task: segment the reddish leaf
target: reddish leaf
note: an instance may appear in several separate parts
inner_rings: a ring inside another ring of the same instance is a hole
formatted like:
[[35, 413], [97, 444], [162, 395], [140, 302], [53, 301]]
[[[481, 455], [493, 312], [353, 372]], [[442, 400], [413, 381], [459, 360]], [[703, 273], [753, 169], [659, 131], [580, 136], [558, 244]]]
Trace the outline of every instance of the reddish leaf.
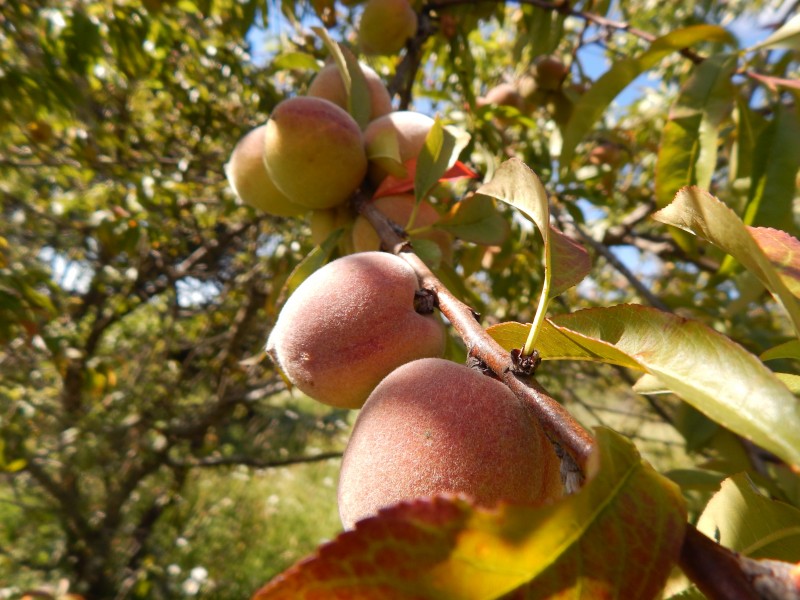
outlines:
[[[373, 196], [374, 198], [405, 193], [414, 190], [414, 182], [416, 170], [416, 159], [411, 158], [404, 163], [407, 171], [407, 176], [400, 178], [394, 176], [390, 174], [384, 179], [378, 187]], [[444, 181], [465, 178], [477, 178], [478, 174], [473, 171], [460, 161], [456, 161], [456, 163], [446, 171], [439, 181]]]
[[792, 294], [800, 298], [800, 241], [784, 231], [761, 227], [748, 227], [749, 232], [768, 259], [772, 263], [781, 279]]
[[389, 507], [319, 549], [316, 554], [291, 568], [256, 593], [253, 600], [368, 599], [406, 600], [411, 599], [488, 600], [516, 592], [513, 597], [531, 599], [560, 597], [581, 598], [609, 597], [647, 599], [657, 596], [671, 570], [683, 539], [685, 508], [679, 489], [642, 461], [631, 443], [608, 429], [597, 429], [598, 452], [585, 486], [579, 493], [547, 506], [502, 505], [493, 510], [475, 508], [465, 498], [445, 497], [421, 499]]

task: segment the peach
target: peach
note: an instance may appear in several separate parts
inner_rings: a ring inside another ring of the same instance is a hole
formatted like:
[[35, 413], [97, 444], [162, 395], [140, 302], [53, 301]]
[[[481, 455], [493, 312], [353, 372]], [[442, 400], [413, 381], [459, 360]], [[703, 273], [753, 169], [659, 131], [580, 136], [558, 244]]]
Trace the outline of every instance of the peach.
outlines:
[[343, 457], [338, 488], [339, 514], [344, 527], [350, 530], [357, 521], [374, 514], [381, 508], [409, 499], [447, 493], [468, 495], [479, 505], [490, 507], [500, 501], [530, 504], [541, 503], [561, 496], [560, 464], [549, 441], [527, 407], [502, 383], [465, 366], [438, 358], [426, 358], [406, 364], [392, 372], [372, 392], [358, 416]]
[[[321, 69], [311, 82], [307, 91], [308, 96], [324, 98], [348, 111], [347, 93], [339, 69], [335, 63], [330, 63]], [[369, 119], [371, 121], [392, 111], [391, 98], [387, 89], [376, 72], [367, 65], [360, 63], [361, 68], [366, 80], [370, 96], [371, 108]]]
[[534, 61], [532, 69], [534, 75], [539, 89], [550, 91], [554, 91], [560, 89], [569, 71], [568, 67], [557, 57], [550, 55], [541, 55]]
[[268, 174], [264, 162], [264, 142], [265, 126], [261, 125], [250, 131], [241, 138], [235, 147], [228, 162], [224, 167], [226, 176], [233, 190], [242, 202], [276, 216], [292, 217], [299, 215], [307, 211], [306, 207], [294, 203], [279, 191]]
[[477, 98], [477, 104], [480, 106], [488, 105], [503, 106], [510, 106], [522, 110], [524, 107], [524, 100], [515, 86], [509, 83], [504, 82], [495, 86], [488, 90], [485, 96]]
[[407, 40], [415, 35], [417, 30], [417, 15], [408, 0], [367, 0], [358, 27], [358, 38], [361, 49], [365, 54], [389, 55], [398, 53], [404, 46]]
[[267, 342], [267, 352], [293, 384], [309, 396], [323, 403], [342, 408], [360, 408], [374, 387], [396, 367], [419, 358], [441, 356], [445, 347], [444, 326], [440, 319], [428, 311], [417, 312], [414, 304], [419, 279], [405, 260], [394, 255], [380, 252], [365, 252], [339, 258], [315, 272], [299, 286], [283, 307]]
[[[434, 124], [434, 120], [428, 116], [414, 111], [394, 111], [370, 122], [364, 132], [367, 155], [374, 155], [377, 147], [384, 141], [387, 136], [392, 136], [397, 140], [400, 162], [403, 163], [418, 156], [424, 144], [428, 133]], [[371, 181], [376, 185], [385, 178], [389, 172], [397, 176], [405, 175], [404, 170], [399, 170], [390, 162], [379, 158], [370, 160], [369, 175]]]
[[329, 208], [344, 203], [360, 185], [367, 171], [367, 162], [361, 130], [356, 122], [344, 109], [325, 99], [312, 97], [294, 97], [278, 103], [266, 124], [264, 144], [264, 154], [267, 171], [278, 189], [294, 203], [313, 209]]
[[[390, 219], [401, 227], [405, 228], [412, 213], [415, 203], [414, 194], [399, 194], [381, 197], [373, 201], [376, 207]], [[353, 248], [358, 252], [373, 251], [380, 249], [380, 239], [377, 233], [367, 220], [362, 216], [358, 216], [353, 224], [352, 233]], [[450, 262], [452, 258], [452, 240], [448, 234], [441, 230], [432, 230], [419, 234], [419, 238], [433, 241], [441, 248], [443, 261]], [[418, 209], [415, 221], [409, 229], [426, 227], [432, 225], [438, 221], [441, 216], [429, 202], [423, 200]]]

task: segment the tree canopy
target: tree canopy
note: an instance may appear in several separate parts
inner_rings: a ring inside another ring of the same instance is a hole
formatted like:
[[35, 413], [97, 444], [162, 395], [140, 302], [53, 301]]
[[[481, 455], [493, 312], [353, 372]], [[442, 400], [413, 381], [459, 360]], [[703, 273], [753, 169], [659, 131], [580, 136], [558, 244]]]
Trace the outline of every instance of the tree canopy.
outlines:
[[[285, 299], [310, 272], [349, 250], [338, 236], [314, 240], [310, 217], [274, 217], [240, 202], [223, 170], [238, 139], [267, 119], [280, 100], [303, 94], [336, 47], [347, 49], [379, 73], [397, 110], [411, 109], [435, 117], [453, 144], [417, 170], [416, 192], [431, 197], [453, 242], [450, 263], [430, 242], [415, 247], [436, 280], [482, 317], [480, 324], [506, 351], [525, 347], [533, 323], [542, 362], [535, 377], [584, 427], [608, 426], [631, 439], [598, 429], [600, 473], [632, 464], [628, 493], [641, 497], [668, 476], [687, 519], [704, 533], [722, 531], [718, 542], [752, 557], [800, 563], [800, 409], [798, 403], [798, 169], [800, 165], [800, 28], [795, 3], [685, 1], [673, 7], [650, 1], [480, 2], [415, 0], [418, 29], [398, 53], [382, 56], [360, 54], [357, 37], [362, 2], [274, 0], [0, 0], [0, 572], [10, 595], [48, 586], [54, 598], [68, 590], [89, 598], [243, 597], [255, 591], [339, 530], [331, 487], [355, 412], [322, 406], [293, 391], [262, 350]], [[502, 558], [505, 550], [489, 517], [459, 499], [445, 510]], [[575, 519], [588, 513], [592, 498], [607, 498], [609, 480], [599, 476], [567, 501]], [[451, 326], [446, 357], [463, 363], [471, 340]], [[758, 521], [750, 540], [730, 532], [732, 510]], [[618, 525], [611, 517], [586, 536], [586, 544], [602, 547]], [[287, 576], [297, 595], [314, 587], [313, 577], [300, 569]], [[478, 581], [451, 557], [445, 566], [453, 580]], [[553, 516], [510, 511], [507, 518], [539, 523]], [[388, 515], [399, 522], [420, 517], [411, 506]], [[565, 69], [544, 85], [548, 58]], [[427, 541], [436, 549], [450, 544], [441, 528]], [[548, 541], [540, 530], [522, 544], [530, 549]], [[659, 522], [667, 529], [677, 514], [664, 509]], [[688, 587], [675, 575], [668, 592]], [[512, 590], [525, 583], [507, 579], [500, 588]], [[540, 308], [543, 287], [551, 319]], [[304, 505], [282, 511], [305, 493]], [[411, 546], [407, 564], [420, 559]]]

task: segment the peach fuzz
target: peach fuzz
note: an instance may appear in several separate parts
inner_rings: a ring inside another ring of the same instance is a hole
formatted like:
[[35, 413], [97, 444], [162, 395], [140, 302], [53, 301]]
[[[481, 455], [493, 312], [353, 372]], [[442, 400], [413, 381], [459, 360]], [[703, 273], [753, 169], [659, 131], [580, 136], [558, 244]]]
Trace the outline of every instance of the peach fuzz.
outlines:
[[[321, 69], [311, 82], [307, 91], [307, 96], [325, 98], [343, 109], [348, 110], [347, 91], [336, 63], [330, 63]], [[369, 119], [371, 121], [392, 111], [391, 97], [386, 87], [376, 72], [367, 65], [360, 63], [361, 68], [366, 80], [369, 92], [371, 109]]]
[[294, 97], [278, 103], [266, 125], [264, 151], [266, 168], [276, 187], [293, 202], [312, 209], [330, 208], [345, 202], [360, 185], [366, 173], [367, 163], [361, 130], [358, 125], [346, 111], [328, 100], [311, 97]]
[[405, 500], [447, 493], [468, 495], [479, 505], [490, 507], [501, 501], [537, 505], [561, 496], [560, 463], [550, 443], [529, 410], [504, 384], [463, 365], [436, 358], [427, 358], [406, 364], [391, 373], [371, 394], [358, 416], [343, 458], [338, 489], [339, 512], [344, 528], [351, 529], [357, 521], [377, 513], [379, 509]]
[[267, 352], [295, 386], [308, 395], [323, 403], [342, 408], [359, 408], [376, 385], [396, 367], [415, 359], [442, 355], [445, 347], [444, 324], [433, 314], [424, 315], [415, 311], [415, 293], [418, 288], [417, 276], [408, 264], [397, 256], [380, 252], [365, 252], [342, 257], [315, 272], [299, 286], [283, 307], [267, 342]]
[[268, 174], [264, 162], [264, 142], [265, 126], [261, 125], [250, 131], [241, 138], [235, 147], [228, 162], [224, 168], [226, 176], [233, 190], [239, 199], [246, 204], [270, 214], [278, 216], [291, 217], [297, 216], [308, 211], [306, 207], [291, 202], [284, 194], [279, 191]]

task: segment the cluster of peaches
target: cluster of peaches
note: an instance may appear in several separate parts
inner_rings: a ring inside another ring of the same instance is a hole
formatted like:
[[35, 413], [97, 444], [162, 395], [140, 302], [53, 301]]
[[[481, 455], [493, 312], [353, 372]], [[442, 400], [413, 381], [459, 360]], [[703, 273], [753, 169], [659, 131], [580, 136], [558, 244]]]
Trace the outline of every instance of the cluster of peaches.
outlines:
[[[293, 385], [312, 398], [331, 406], [360, 410], [343, 459], [338, 494], [340, 516], [346, 529], [386, 506], [403, 500], [443, 493], [465, 494], [483, 506], [502, 501], [538, 503], [561, 495], [559, 463], [550, 444], [529, 409], [500, 382], [465, 366], [443, 359], [446, 343], [445, 327], [412, 267], [401, 257], [378, 251], [378, 235], [361, 216], [351, 223], [351, 252], [316, 271], [295, 290], [283, 307], [267, 342], [267, 353]], [[328, 231], [350, 218], [349, 198], [367, 180], [375, 188], [390, 174], [400, 177], [417, 156], [434, 121], [420, 112], [393, 111], [388, 93], [376, 73], [363, 66], [371, 97], [371, 114], [363, 132], [347, 111], [347, 94], [339, 70], [332, 64], [320, 70], [305, 95], [280, 102], [266, 123], [247, 134], [236, 146], [225, 171], [240, 200], [277, 216], [296, 216], [311, 211], [312, 229]], [[412, 193], [375, 199], [378, 208], [403, 227], [415, 207]], [[389, 136], [399, 150], [400, 162], [382, 160], [379, 148]], [[435, 222], [439, 212], [425, 202], [418, 209], [418, 221]]]

